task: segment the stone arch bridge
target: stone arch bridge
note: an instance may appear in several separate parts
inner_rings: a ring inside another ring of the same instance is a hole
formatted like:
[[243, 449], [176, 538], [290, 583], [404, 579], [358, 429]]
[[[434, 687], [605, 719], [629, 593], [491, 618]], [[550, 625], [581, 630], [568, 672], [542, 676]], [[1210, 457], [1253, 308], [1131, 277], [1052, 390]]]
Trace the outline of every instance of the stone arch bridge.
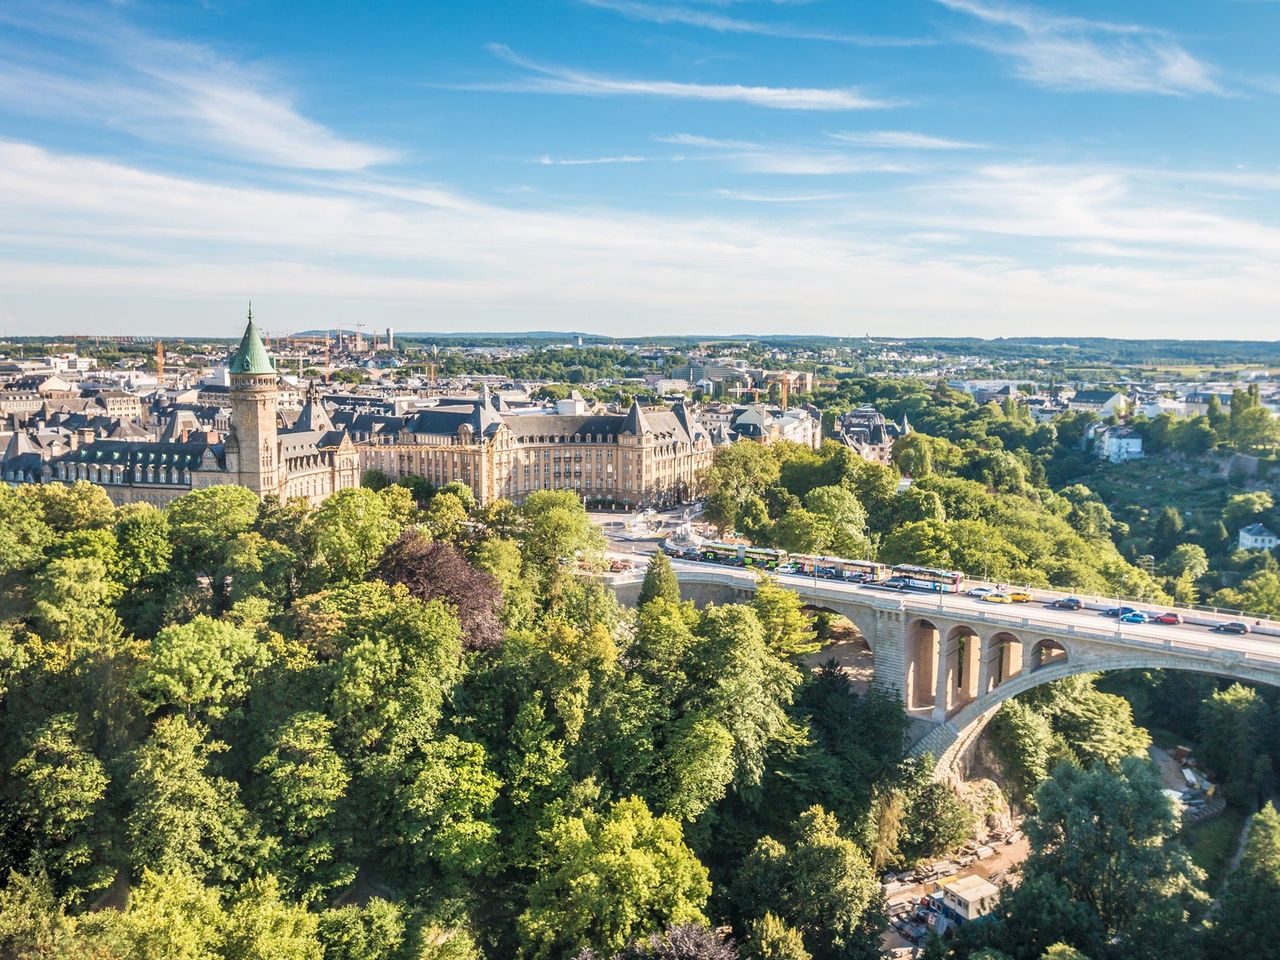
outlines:
[[[874, 660], [874, 683], [902, 698], [917, 734], [912, 752], [934, 754], [941, 774], [954, 772], [966, 751], [1004, 700], [1044, 683], [1082, 673], [1127, 669], [1179, 669], [1280, 686], [1280, 622], [1261, 622], [1248, 635], [1218, 634], [1209, 629], [1223, 618], [1183, 609], [1184, 625], [1123, 624], [1102, 614], [1107, 601], [1096, 600], [1080, 611], [1054, 609], [1048, 604], [1061, 594], [1037, 591], [1034, 603], [1017, 605], [991, 604], [963, 595], [900, 591], [781, 574], [775, 579], [798, 594], [806, 605], [844, 615], [863, 636]], [[684, 597], [699, 604], [749, 601], [754, 592], [758, 574], [739, 568], [672, 561]], [[635, 603], [643, 573], [632, 573], [610, 578], [622, 603]]]

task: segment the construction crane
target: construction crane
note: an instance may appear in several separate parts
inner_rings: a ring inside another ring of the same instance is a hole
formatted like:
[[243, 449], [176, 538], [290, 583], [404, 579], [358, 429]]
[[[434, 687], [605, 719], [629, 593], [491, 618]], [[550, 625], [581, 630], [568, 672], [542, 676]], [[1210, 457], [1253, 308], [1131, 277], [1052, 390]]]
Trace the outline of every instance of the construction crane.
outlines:
[[160, 391], [164, 391], [165, 367], [165, 352], [164, 345], [162, 341], [157, 340], [155, 347], [155, 357], [158, 388]]

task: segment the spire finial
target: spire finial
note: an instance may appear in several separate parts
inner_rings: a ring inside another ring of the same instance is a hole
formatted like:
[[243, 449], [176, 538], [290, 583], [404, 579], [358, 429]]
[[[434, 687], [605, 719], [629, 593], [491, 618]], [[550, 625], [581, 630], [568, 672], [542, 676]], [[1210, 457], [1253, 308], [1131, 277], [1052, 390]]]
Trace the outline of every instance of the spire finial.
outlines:
[[252, 310], [252, 302], [253, 301], [249, 300], [248, 305], [248, 310], [247, 319], [251, 324], [253, 319]]

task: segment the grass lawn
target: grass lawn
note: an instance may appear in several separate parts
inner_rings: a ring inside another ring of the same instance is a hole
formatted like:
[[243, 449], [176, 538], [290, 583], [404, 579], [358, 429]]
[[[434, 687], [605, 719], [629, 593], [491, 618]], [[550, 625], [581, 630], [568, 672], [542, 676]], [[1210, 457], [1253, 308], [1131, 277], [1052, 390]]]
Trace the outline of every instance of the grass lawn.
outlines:
[[1227, 867], [1234, 853], [1246, 817], [1230, 807], [1219, 816], [1183, 830], [1182, 837], [1190, 852], [1192, 860], [1207, 873], [1206, 890], [1215, 895], [1224, 877]]

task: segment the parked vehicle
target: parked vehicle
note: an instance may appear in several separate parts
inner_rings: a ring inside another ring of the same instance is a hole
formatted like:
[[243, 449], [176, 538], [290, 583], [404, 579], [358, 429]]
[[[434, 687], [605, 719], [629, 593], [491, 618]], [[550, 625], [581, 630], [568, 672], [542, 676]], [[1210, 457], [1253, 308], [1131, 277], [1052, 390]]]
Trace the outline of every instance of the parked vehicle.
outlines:
[[1183, 623], [1183, 619], [1180, 614], [1173, 612], [1164, 612], [1151, 618], [1153, 622], [1161, 624], [1175, 625]]
[[1250, 633], [1250, 627], [1245, 623], [1236, 621], [1215, 624], [1212, 628], [1213, 632], [1239, 634], [1246, 634]]
[[1014, 602], [1008, 594], [998, 592], [991, 592], [980, 599], [985, 602], [1006, 604]]
[[1145, 624], [1149, 622], [1147, 615], [1139, 611], [1131, 611], [1120, 616], [1118, 621], [1128, 624]]
[[968, 596], [976, 598], [982, 598], [995, 592], [992, 588], [984, 586], [975, 586], [967, 591]]
[[1051, 607], [1058, 609], [1063, 609], [1077, 611], [1083, 608], [1084, 604], [1080, 599], [1073, 597], [1057, 598], [1051, 603]]

